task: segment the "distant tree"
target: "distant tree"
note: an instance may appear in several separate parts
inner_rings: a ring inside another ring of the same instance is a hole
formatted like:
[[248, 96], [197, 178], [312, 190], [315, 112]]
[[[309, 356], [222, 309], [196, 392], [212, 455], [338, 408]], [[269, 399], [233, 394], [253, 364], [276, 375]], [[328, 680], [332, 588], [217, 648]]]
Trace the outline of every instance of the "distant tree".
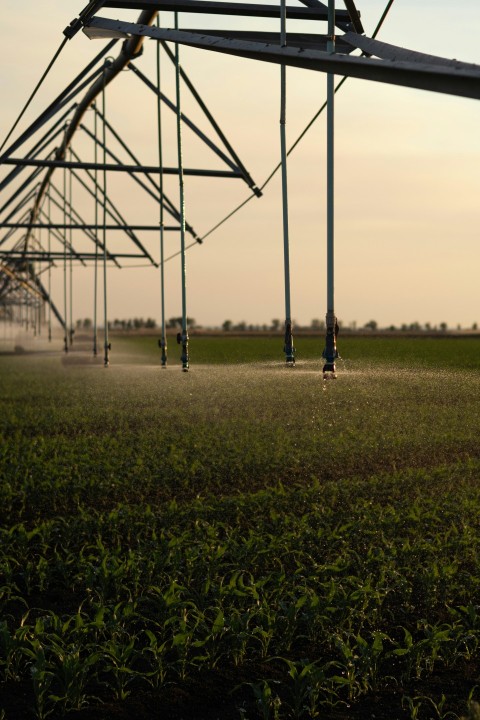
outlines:
[[388, 328], [388, 330], [392, 332], [396, 331], [396, 329], [395, 325], [390, 325]]
[[222, 323], [222, 327], [223, 331], [227, 332], [231, 331], [232, 327], [233, 324], [231, 320], [227, 319]]
[[[183, 322], [183, 317], [182, 316], [178, 317], [170, 317], [165, 326], [170, 329], [181, 329]], [[187, 317], [187, 326], [192, 328], [196, 327], [196, 320], [193, 318]]]
[[150, 328], [148, 329], [155, 328], [156, 328], [157, 325], [155, 320], [152, 318], [147, 318], [146, 322], [145, 323], [145, 328]]
[[325, 323], [321, 320], [317, 318], [315, 318], [311, 320], [310, 327], [312, 330], [320, 331], [325, 329]]
[[418, 322], [414, 322], [410, 324], [409, 329], [411, 331], [415, 332], [419, 332], [421, 329], [421, 327], [419, 323]]
[[448, 328], [448, 326], [446, 322], [441, 322], [439, 326], [441, 331], [445, 332]]
[[272, 319], [271, 324], [271, 330], [275, 332], [279, 330], [281, 325], [281, 321], [279, 319], [275, 318], [276, 319]]
[[378, 328], [378, 323], [374, 320], [370, 320], [369, 322], [365, 323], [364, 327], [365, 329], [369, 329], [372, 331], [376, 331]]
[[247, 328], [247, 324], [245, 321], [241, 321], [241, 322], [235, 325], [233, 329], [239, 331], [245, 331]]
[[83, 328], [86, 329], [90, 329], [92, 326], [92, 320], [89, 318], [85, 318], [83, 321]]
[[475, 331], [478, 330], [478, 326], [477, 322], [474, 322], [471, 329]]

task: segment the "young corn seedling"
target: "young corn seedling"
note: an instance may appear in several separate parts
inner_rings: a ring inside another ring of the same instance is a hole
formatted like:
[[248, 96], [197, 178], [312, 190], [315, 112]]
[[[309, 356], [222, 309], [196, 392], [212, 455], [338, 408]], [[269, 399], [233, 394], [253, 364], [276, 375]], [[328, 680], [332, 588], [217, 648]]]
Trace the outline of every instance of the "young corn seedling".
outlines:
[[257, 707], [262, 720], [279, 720], [281, 701], [278, 695], [273, 695], [271, 686], [267, 680], [262, 680], [257, 683], [247, 683], [251, 687], [255, 697]]
[[114, 638], [110, 640], [104, 645], [102, 654], [103, 662], [103, 673], [106, 673], [106, 678], [103, 683], [112, 690], [115, 699], [121, 700], [125, 700], [131, 692], [127, 688], [137, 676], [137, 672], [134, 668], [138, 655], [135, 645], [136, 641], [136, 635], [131, 637], [119, 638]]
[[54, 711], [54, 705], [49, 695], [50, 688], [54, 675], [46, 660], [44, 649], [39, 640], [35, 639], [30, 642], [30, 647], [24, 651], [31, 660], [30, 670], [31, 674], [35, 706], [35, 712], [37, 720], [43, 720]]
[[143, 648], [142, 653], [142, 657], [146, 658], [148, 664], [151, 669], [147, 673], [148, 680], [153, 687], [158, 688], [164, 685], [166, 679], [167, 671], [166, 655], [168, 647], [166, 639], [162, 642], [160, 638], [147, 628], [144, 632], [148, 640], [148, 645]]

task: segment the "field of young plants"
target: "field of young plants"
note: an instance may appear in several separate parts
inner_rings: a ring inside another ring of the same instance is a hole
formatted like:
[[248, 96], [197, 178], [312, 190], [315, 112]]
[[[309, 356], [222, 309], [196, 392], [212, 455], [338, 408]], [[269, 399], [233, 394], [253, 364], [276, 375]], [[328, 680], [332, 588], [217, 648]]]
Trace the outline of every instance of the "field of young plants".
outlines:
[[86, 351], [0, 354], [0, 719], [161, 720], [404, 720], [480, 718], [480, 339], [342, 339], [337, 381], [322, 381], [321, 339], [298, 338], [296, 369], [283, 367], [281, 338], [192, 338], [190, 374], [181, 373], [178, 361], [166, 370], [159, 368], [159, 352], [152, 338], [113, 339], [111, 366], [107, 370]]

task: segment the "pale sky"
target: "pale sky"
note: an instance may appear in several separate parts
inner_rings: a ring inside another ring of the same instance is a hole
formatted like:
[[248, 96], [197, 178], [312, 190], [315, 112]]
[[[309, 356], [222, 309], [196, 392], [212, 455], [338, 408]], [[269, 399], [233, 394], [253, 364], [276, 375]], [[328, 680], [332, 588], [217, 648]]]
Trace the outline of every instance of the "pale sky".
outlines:
[[[480, 102], [349, 78], [336, 99], [336, 313], [343, 322], [361, 325], [373, 318], [383, 325], [415, 322], [469, 326], [480, 321], [479, 252]], [[276, 176], [261, 199], [255, 199], [205, 241], [187, 252], [188, 314], [204, 325], [219, 325], [226, 319], [268, 324], [272, 318], [284, 319], [283, 255], [280, 174]], [[279, 112], [280, 67], [182, 47], [181, 63], [258, 185], [262, 184], [280, 158]], [[326, 308], [326, 123], [323, 115], [291, 156], [288, 164], [292, 314], [299, 325], [324, 316]], [[0, 141], [4, 138], [63, 37], [62, 30], [85, 6], [86, 1], [24, 0], [20, 6], [12, 0], [0, 0], [0, 30], [2, 51]], [[396, 0], [378, 39], [424, 52], [479, 63], [480, 3], [476, 0]], [[155, 99], [128, 71], [107, 88], [107, 113], [110, 121], [145, 164], [157, 163]], [[108, 271], [109, 318], [128, 318], [138, 316], [160, 318], [159, 270], [142, 267]], [[185, 178], [187, 219], [201, 236], [251, 193], [240, 180]], [[326, 76], [311, 71], [288, 69], [287, 143], [293, 142], [326, 98]], [[80, 33], [65, 48], [21, 125], [30, 123], [100, 49], [105, 41], [90, 41]], [[111, 196], [131, 223], [158, 223], [158, 207], [129, 180], [109, 177]], [[74, 268], [74, 318], [93, 317], [93, 268]], [[178, 257], [166, 265], [166, 318], [181, 314], [180, 261]], [[190, 167], [220, 168], [219, 161], [184, 129], [184, 165]], [[357, 0], [367, 35], [371, 35], [387, 0]], [[164, 151], [166, 164], [174, 164], [176, 149], [174, 115], [164, 110]], [[180, 20], [184, 27], [232, 27], [233, 18], [212, 21], [208, 16], [187, 16]], [[155, 42], [148, 40], [137, 66], [155, 81]], [[185, 112], [206, 131], [207, 126], [185, 88], [182, 97]], [[52, 296], [61, 309], [63, 273], [60, 265], [54, 274]], [[242, 28], [277, 30], [277, 22], [236, 20]], [[91, 142], [83, 134], [72, 145], [87, 160], [92, 158]], [[92, 203], [74, 186], [78, 205], [90, 222], [93, 218]], [[140, 236], [155, 257], [159, 256], [157, 234]], [[134, 21], [139, 13], [104, 10], [102, 15]], [[171, 233], [166, 238], [167, 256], [179, 250], [179, 235]], [[173, 73], [166, 70], [164, 92], [174, 101]], [[167, 193], [177, 202], [177, 179], [168, 178]], [[300, 21], [288, 23], [287, 30], [312, 29]], [[172, 13], [162, 13], [162, 26], [172, 27]], [[120, 247], [119, 233], [109, 235], [108, 245]]]

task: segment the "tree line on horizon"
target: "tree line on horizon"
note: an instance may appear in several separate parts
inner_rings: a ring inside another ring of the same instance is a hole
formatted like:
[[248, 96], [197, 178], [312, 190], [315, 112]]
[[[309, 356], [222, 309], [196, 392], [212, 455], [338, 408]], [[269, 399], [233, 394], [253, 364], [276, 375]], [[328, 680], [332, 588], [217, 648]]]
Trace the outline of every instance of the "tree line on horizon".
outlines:
[[[449, 330], [457, 330], [468, 329], [472, 331], [478, 331], [478, 323], [474, 322], [469, 328], [464, 328], [459, 324], [454, 328], [450, 328], [445, 321], [438, 324], [413, 322], [408, 324], [404, 323], [397, 326], [391, 325], [381, 328], [376, 320], [371, 319], [363, 325], [359, 325], [354, 321], [348, 324], [338, 321], [340, 331], [351, 332], [361, 331], [382, 332], [445, 332]], [[270, 323], [254, 324], [243, 321], [236, 323], [229, 319], [225, 320], [220, 327], [204, 326], [197, 324], [195, 318], [187, 318], [188, 327], [192, 329], [219, 330], [226, 332], [281, 332], [284, 326], [283, 322], [277, 318], [272, 319]], [[109, 330], [117, 330], [128, 331], [144, 329], [158, 329], [157, 321], [152, 318], [140, 318], [136, 317], [127, 319], [115, 319], [108, 323]], [[292, 328], [299, 330], [311, 330], [317, 332], [325, 331], [325, 322], [318, 318], [313, 318], [309, 325], [301, 325], [294, 322]], [[182, 317], [170, 317], [166, 323], [167, 329], [178, 331], [182, 326]], [[94, 326], [90, 318], [76, 320], [76, 329], [88, 330]]]

